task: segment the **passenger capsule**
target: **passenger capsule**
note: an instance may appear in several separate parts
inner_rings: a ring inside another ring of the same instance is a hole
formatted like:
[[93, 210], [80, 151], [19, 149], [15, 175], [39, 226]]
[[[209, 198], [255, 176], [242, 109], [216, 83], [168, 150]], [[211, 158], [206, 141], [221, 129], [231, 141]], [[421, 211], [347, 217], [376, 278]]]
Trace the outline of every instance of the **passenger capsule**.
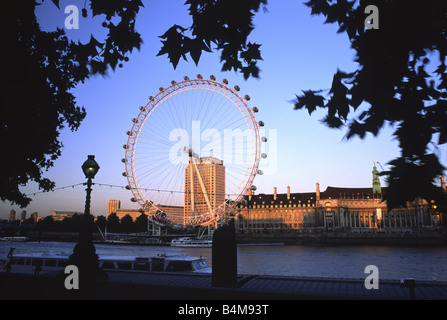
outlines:
[[197, 74], [197, 78], [200, 79], [202, 79], [202, 75], [201, 74]]
[[250, 100], [250, 96], [249, 95], [245, 95], [244, 97], [246, 101], [249, 101]]
[[174, 81], [173, 79], [171, 82], [172, 85], [175, 85], [176, 83], [175, 79]]
[[261, 141], [263, 142], [267, 142], [269, 140], [265, 137], [261, 137]]
[[161, 87], [160, 86], [159, 91], [163, 91], [164, 89], [165, 88]]
[[153, 96], [149, 96], [149, 100], [152, 101], [153, 101], [154, 97]]
[[124, 159], [123, 157], [121, 160], [122, 163], [125, 163], [126, 161], [125, 157]]
[[127, 173], [125, 171], [124, 173], [123, 171], [122, 176], [127, 177]]
[[255, 111], [255, 113], [259, 112], [259, 109], [257, 107], [253, 107], [252, 109], [254, 113]]
[[126, 190], [130, 190], [131, 189], [129, 185], [126, 185], [125, 188]]
[[258, 188], [254, 185], [252, 185], [251, 188], [252, 191], [256, 191], [257, 189]]
[[257, 173], [257, 174], [262, 175], [263, 175], [263, 171], [262, 170], [258, 170]]
[[131, 202], [137, 202], [135, 198], [131, 198], [131, 200], [130, 198]]
[[265, 153], [261, 153], [261, 158], [265, 159], [266, 157], [267, 159], [267, 155]]
[[240, 91], [240, 87], [237, 85], [235, 85], [234, 88], [236, 91]]
[[144, 106], [140, 106], [140, 108], [138, 108], [142, 111], [146, 108]]
[[216, 80], [215, 76], [214, 75], [210, 75], [210, 79], [214, 81]]
[[258, 123], [260, 127], [263, 127], [264, 126], [264, 122], [263, 121], [259, 121]]
[[229, 85], [227, 84], [229, 83], [227, 79], [224, 78], [222, 81], [225, 85]]
[[126, 133], [129, 137], [131, 135], [131, 131], [127, 131]]
[[186, 81], [190, 80], [188, 76], [184, 76], [184, 80]]
[[123, 149], [126, 149], [127, 151], [128, 147], [127, 145], [123, 145]]

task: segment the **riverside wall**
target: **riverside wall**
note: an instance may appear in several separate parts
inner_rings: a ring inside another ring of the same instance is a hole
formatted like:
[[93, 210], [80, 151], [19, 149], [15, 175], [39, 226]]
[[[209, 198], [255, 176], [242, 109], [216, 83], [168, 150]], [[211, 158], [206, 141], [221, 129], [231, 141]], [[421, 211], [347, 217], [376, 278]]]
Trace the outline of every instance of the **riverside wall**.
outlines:
[[333, 233], [330, 232], [318, 234], [237, 234], [237, 242], [241, 244], [260, 243], [277, 243], [301, 245], [391, 245], [422, 246], [447, 246], [447, 233], [439, 231], [440, 232], [428, 232], [420, 234], [382, 233], [363, 233], [358, 234], [345, 232]]
[[[391, 245], [422, 246], [447, 246], [447, 230], [437, 230], [428, 232], [418, 233], [362, 233], [340, 232], [335, 233], [331, 232], [302, 234], [290, 233], [249, 234], [247, 233], [240, 233], [236, 234], [238, 244], [279, 243], [289, 245]], [[61, 241], [74, 242], [78, 241], [79, 234], [75, 232], [30, 232], [28, 235], [31, 241]], [[93, 240], [100, 243], [103, 239], [99, 233], [93, 233]], [[150, 244], [142, 240], [141, 244]], [[135, 244], [140, 244], [136, 239]], [[164, 244], [169, 245], [169, 241]]]

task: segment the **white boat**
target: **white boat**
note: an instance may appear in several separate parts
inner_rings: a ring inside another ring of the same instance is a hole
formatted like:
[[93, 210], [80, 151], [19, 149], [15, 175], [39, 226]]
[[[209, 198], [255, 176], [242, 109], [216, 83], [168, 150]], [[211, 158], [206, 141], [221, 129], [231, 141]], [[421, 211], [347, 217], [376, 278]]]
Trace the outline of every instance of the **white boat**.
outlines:
[[4, 237], [0, 238], [0, 241], [19, 242], [24, 242], [29, 240], [29, 238], [25, 236], [13, 236], [11, 237]]
[[190, 237], [184, 237], [180, 238], [174, 239], [171, 242], [170, 246], [175, 247], [212, 247], [212, 239], [206, 238], [194, 239]]
[[[167, 256], [163, 255], [154, 257], [130, 256], [99, 256], [99, 267], [106, 271], [141, 272], [178, 272], [211, 273], [211, 268], [207, 263], [204, 257], [182, 256]], [[44, 273], [58, 271], [63, 271], [69, 263], [69, 255], [18, 254], [6, 259], [4, 263], [0, 267], [0, 272], [23, 273], [29, 274]]]

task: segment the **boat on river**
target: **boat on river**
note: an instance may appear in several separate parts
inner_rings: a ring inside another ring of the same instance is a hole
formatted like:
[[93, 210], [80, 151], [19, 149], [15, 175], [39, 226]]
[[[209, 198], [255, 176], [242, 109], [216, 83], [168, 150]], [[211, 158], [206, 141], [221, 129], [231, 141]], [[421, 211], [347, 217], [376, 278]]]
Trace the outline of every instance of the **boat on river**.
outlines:
[[[180, 255], [171, 256], [161, 255], [152, 257], [134, 256], [103, 256], [99, 255], [99, 267], [106, 271], [144, 272], [171, 272], [204, 273], [211, 273], [211, 268], [207, 263], [205, 257], [200, 257]], [[16, 254], [6, 259], [0, 267], [0, 272], [23, 273], [28, 274], [60, 271], [64, 271], [65, 267], [69, 264], [69, 255], [47, 254]]]
[[11, 236], [9, 237], [2, 237], [1, 236], [0, 241], [17, 242], [24, 242], [29, 240], [29, 238], [25, 236]]
[[212, 247], [212, 239], [208, 238], [192, 239], [194, 238], [188, 237], [183, 237], [181, 238], [173, 239], [171, 242], [170, 246], [173, 247]]

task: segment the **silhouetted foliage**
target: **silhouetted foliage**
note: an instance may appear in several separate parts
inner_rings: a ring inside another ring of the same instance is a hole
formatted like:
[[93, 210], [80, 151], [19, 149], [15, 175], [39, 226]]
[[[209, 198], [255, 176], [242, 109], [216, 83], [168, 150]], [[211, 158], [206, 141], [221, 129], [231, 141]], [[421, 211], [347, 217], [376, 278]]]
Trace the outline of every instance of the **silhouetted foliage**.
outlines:
[[107, 220], [106, 217], [105, 217], [101, 215], [97, 217], [95, 222], [97, 226], [102, 232], [104, 231], [107, 224]]
[[[139, 49], [142, 42], [141, 37], [134, 29], [136, 15], [142, 5], [140, 0], [127, 1], [116, 0], [112, 1], [90, 0], [90, 6], [93, 16], [101, 15], [105, 16], [103, 26], [110, 31], [103, 43], [99, 42], [92, 35], [89, 42], [84, 44], [71, 41], [67, 38], [63, 29], [50, 32], [42, 31], [35, 15], [36, 2], [27, 0], [8, 1], [1, 20], [2, 39], [6, 47], [3, 51], [3, 63], [2, 73], [5, 79], [1, 87], [2, 108], [0, 108], [0, 144], [10, 157], [7, 168], [0, 171], [0, 199], [9, 201], [22, 207], [26, 207], [32, 199], [18, 189], [31, 181], [36, 181], [40, 190], [49, 191], [55, 187], [55, 183], [43, 177], [43, 172], [53, 166], [55, 160], [61, 155], [62, 143], [59, 139], [60, 130], [67, 126], [73, 131], [77, 129], [86, 115], [85, 108], [77, 106], [76, 99], [70, 91], [93, 74], [98, 73], [104, 75], [110, 66], [113, 70], [119, 62], [128, 60], [127, 54], [135, 48]], [[114, 24], [111, 19], [116, 16], [120, 18]], [[59, 7], [59, 0], [51, 0], [55, 5]], [[88, 15], [84, 7], [83, 16]]]
[[120, 222], [121, 224], [121, 232], [130, 233], [134, 231], [133, 219], [132, 218], [129, 214], [126, 214], [126, 215], [122, 217]]
[[255, 13], [262, 6], [267, 4], [267, 0], [226, 0], [222, 1], [206, 0], [187, 0], [184, 4], [189, 6], [189, 13], [193, 20], [192, 25], [187, 28], [177, 25], [172, 27], [161, 36], [163, 45], [158, 55], [167, 54], [170, 61], [175, 69], [181, 57], [187, 61], [186, 55], [189, 54], [197, 66], [203, 51], [210, 52], [215, 49], [221, 52], [222, 71], [234, 71], [242, 72], [246, 80], [249, 76], [258, 77], [260, 71], [256, 61], [262, 60], [259, 44], [247, 42], [249, 35], [254, 28], [252, 21]]
[[116, 213], [111, 213], [111, 214], [107, 216], [107, 231], [112, 233], [116, 233], [121, 232], [120, 225], [120, 220], [117, 216]]
[[55, 231], [56, 227], [56, 222], [55, 222], [53, 217], [51, 216], [46, 216], [46, 217], [42, 219], [37, 222], [37, 230], [42, 232], [45, 231]]
[[145, 232], [147, 231], [148, 221], [148, 217], [146, 214], [142, 213], [141, 214], [141, 215], [136, 218], [134, 223], [135, 227], [135, 232]]
[[[440, 164], [437, 153], [437, 146], [447, 143], [447, 80], [446, 67], [447, 41], [447, 2], [434, 0], [424, 1], [371, 0], [367, 1], [339, 1], [311, 0], [306, 3], [312, 10], [312, 14], [324, 15], [327, 23], [339, 23], [339, 32], [346, 32], [356, 53], [357, 70], [347, 73], [339, 70], [334, 76], [332, 86], [327, 96], [318, 91], [309, 90], [296, 98], [295, 109], [306, 108], [310, 114], [318, 107], [327, 109], [327, 114], [323, 121], [328, 127], [335, 128], [347, 127], [347, 139], [357, 136], [363, 139], [368, 132], [376, 136], [384, 125], [388, 123], [394, 126], [394, 136], [399, 142], [401, 156], [389, 163], [391, 169], [381, 174], [386, 175], [389, 186], [386, 198], [389, 209], [402, 205], [419, 197], [429, 200], [438, 198], [441, 194], [440, 189], [434, 184], [445, 168]], [[365, 24], [366, 17], [365, 8], [369, 5], [375, 5], [379, 14], [379, 29], [366, 29]]]

